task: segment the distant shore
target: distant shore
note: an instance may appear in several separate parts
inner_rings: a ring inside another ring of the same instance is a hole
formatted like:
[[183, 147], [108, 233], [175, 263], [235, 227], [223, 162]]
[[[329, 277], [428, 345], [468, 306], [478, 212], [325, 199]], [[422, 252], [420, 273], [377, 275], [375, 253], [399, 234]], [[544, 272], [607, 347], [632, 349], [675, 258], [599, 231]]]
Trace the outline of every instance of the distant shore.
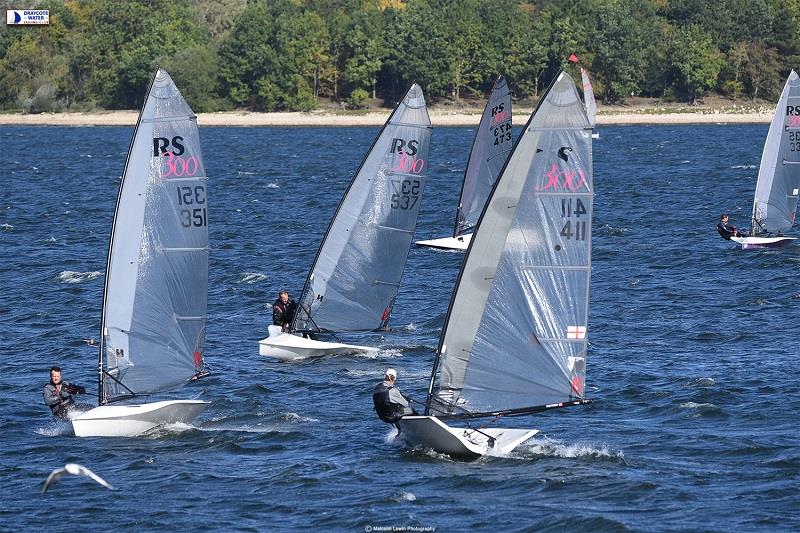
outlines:
[[[267, 113], [240, 111], [212, 113], [198, 113], [198, 125], [203, 126], [259, 127], [264, 126], [289, 127], [381, 126], [392, 110], [381, 111], [360, 112], [332, 112], [328, 111]], [[772, 110], [751, 110], [740, 112], [716, 109], [700, 109], [692, 111], [651, 108], [640, 109], [610, 108], [609, 112], [600, 110], [597, 117], [597, 125], [654, 124], [762, 123], [769, 123], [772, 117]], [[136, 124], [138, 111], [99, 111], [95, 112], [75, 112], [28, 114], [0, 114], [0, 125], [89, 126], [132, 126]], [[480, 119], [481, 110], [452, 112], [433, 109], [430, 113], [432, 124], [436, 127], [476, 126]], [[532, 109], [515, 109], [513, 121], [515, 125], [524, 125]]]

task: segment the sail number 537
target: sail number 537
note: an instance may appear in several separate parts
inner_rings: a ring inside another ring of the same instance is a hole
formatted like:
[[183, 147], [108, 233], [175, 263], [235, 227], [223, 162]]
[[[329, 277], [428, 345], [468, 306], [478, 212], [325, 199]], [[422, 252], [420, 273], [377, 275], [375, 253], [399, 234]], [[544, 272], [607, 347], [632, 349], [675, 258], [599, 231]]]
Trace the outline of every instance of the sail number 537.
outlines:
[[186, 228], [193, 227], [207, 227], [206, 192], [205, 186], [199, 185], [197, 186], [181, 186], [177, 187], [177, 191], [178, 205], [184, 207], [180, 211], [180, 218], [181, 226]]
[[420, 180], [414, 179], [405, 179], [401, 180], [391, 180], [392, 193], [390, 200], [390, 207], [393, 209], [407, 210], [415, 207], [419, 199], [421, 184]]

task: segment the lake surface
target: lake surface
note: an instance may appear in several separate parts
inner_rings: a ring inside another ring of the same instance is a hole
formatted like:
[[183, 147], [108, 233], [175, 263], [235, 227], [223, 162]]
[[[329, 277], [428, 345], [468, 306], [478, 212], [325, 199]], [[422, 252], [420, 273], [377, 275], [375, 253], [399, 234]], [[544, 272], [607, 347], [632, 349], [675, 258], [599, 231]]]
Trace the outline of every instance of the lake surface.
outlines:
[[[800, 475], [798, 355], [800, 351], [800, 245], [777, 251], [742, 252], [715, 233], [720, 212], [730, 212], [733, 223], [746, 228], [767, 125], [603, 127], [594, 147], [595, 208], [587, 390], [594, 404], [507, 421], [511, 426], [540, 428], [543, 432], [507, 457], [461, 462], [431, 452], [406, 450], [372, 411], [371, 391], [388, 365], [398, 369], [402, 391], [423, 399], [438, 337], [462, 254], [412, 248], [392, 319], [393, 331], [370, 339], [379, 354], [280, 364], [258, 356], [257, 340], [264, 337], [278, 289], [287, 288], [296, 299], [335, 206], [379, 128], [200, 128], [209, 182], [209, 226], [212, 245], [206, 360], [215, 373], [180, 393], [214, 402], [192, 426], [170, 427], [143, 439], [74, 438], [52, 420], [40, 397], [52, 364], [63, 366], [65, 378], [94, 390], [97, 351], [82, 340], [98, 337], [108, 234], [132, 128], [0, 127], [0, 159], [4, 184], [0, 190], [0, 347], [3, 433], [0, 460], [0, 530], [101, 526], [119, 531], [182, 529], [263, 531], [301, 529], [360, 531], [418, 527], [449, 531], [787, 531], [800, 529]], [[433, 133], [429, 173], [416, 238], [449, 236], [473, 128], [438, 128]], [[86, 479], [69, 476], [40, 496], [46, 474], [67, 462], [84, 463], [119, 489], [112, 493]]]

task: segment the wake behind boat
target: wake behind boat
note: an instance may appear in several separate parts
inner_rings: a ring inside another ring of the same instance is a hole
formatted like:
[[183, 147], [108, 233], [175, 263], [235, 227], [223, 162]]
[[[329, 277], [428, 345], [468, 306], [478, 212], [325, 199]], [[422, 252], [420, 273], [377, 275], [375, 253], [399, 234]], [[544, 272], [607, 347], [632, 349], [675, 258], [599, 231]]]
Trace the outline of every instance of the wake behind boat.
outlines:
[[211, 403], [199, 400], [169, 400], [138, 404], [116, 403], [176, 389], [206, 374], [203, 350], [207, 310], [208, 258], [209, 253], [206, 178], [195, 117], [166, 71], [159, 69], [151, 82], [130, 147], [117, 201], [109, 248], [105, 279], [98, 367], [98, 406], [71, 418], [72, 431], [78, 436], [136, 436], [168, 423], [188, 423]]
[[321, 341], [320, 336], [350, 332], [366, 332], [386, 329], [405, 266], [416, 225], [428, 167], [431, 124], [421, 87], [414, 83], [386, 122], [344, 194], [319, 248], [303, 288], [298, 307], [287, 332], [271, 327], [270, 336], [259, 341], [259, 354], [284, 360], [338, 354], [364, 353], [377, 350], [371, 347]]
[[513, 146], [512, 133], [512, 103], [510, 90], [505, 79], [502, 75], [496, 80], [479, 123], [462, 183], [462, 188], [452, 237], [446, 237], [429, 240], [417, 241], [414, 245], [439, 249], [458, 250], [466, 250], [469, 245], [472, 233], [492, 188]]
[[800, 194], [800, 80], [796, 72], [792, 70], [785, 85], [775, 111], [765, 143], [760, 165], [753, 206], [749, 236], [729, 238], [741, 245], [742, 249], [778, 248], [793, 242], [798, 238], [782, 234], [797, 225], [797, 207]]
[[464, 259], [444, 324], [433, 367], [424, 416], [405, 416], [399, 420], [400, 434], [409, 444], [464, 458], [508, 453], [539, 430], [475, 426], [451, 427], [444, 420], [466, 421], [521, 416], [552, 409], [588, 403], [584, 396], [590, 273], [591, 269], [592, 168], [591, 128], [572, 77], [561, 71], [539, 102], [492, 190]]

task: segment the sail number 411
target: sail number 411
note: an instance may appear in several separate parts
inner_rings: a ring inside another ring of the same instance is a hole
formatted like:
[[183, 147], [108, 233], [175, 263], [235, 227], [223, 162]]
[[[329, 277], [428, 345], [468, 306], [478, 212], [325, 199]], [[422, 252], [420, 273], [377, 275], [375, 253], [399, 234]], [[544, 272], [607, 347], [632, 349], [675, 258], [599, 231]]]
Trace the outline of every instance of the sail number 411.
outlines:
[[586, 215], [587, 211], [581, 200], [576, 197], [573, 209], [573, 199], [561, 198], [561, 217], [567, 219], [564, 224], [560, 232], [561, 236], [567, 239], [586, 240], [586, 221], [576, 220], [573, 222], [572, 217], [579, 219], [582, 215]]

